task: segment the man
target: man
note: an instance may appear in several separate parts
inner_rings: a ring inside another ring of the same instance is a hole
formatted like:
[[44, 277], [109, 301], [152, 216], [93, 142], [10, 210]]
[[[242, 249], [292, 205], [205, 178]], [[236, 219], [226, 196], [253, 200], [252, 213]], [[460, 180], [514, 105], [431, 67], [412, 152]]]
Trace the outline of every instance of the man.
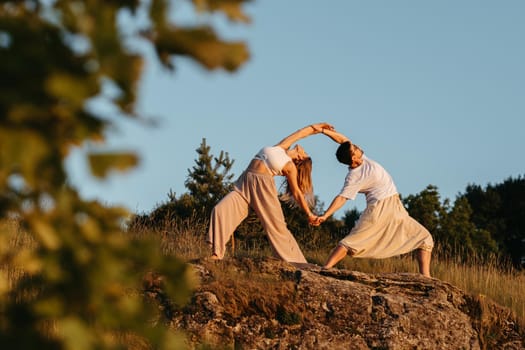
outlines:
[[367, 206], [354, 227], [348, 235], [340, 241], [328, 258], [323, 267], [331, 268], [348, 254], [354, 257], [371, 258], [385, 258], [410, 252], [417, 249], [418, 253], [417, 257], [420, 273], [430, 278], [430, 267], [431, 253], [434, 243], [431, 235], [426, 229], [408, 214], [401, 202], [395, 185], [391, 177], [381, 165], [366, 156], [361, 148], [351, 142], [347, 137], [332, 129], [322, 129], [323, 133], [339, 144], [336, 154], [338, 161], [349, 166], [349, 170], [342, 190], [333, 200], [324, 214], [309, 221], [314, 225], [319, 225], [343, 206], [348, 199], [355, 199], [357, 193], [363, 193], [366, 197]]

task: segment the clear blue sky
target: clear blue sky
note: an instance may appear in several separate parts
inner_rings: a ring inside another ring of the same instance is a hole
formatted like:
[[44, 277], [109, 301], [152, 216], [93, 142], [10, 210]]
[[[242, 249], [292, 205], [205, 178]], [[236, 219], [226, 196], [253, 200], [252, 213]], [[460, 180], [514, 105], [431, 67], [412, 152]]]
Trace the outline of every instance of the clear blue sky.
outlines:
[[[437, 186], [442, 198], [454, 199], [470, 183], [485, 185], [525, 174], [525, 0], [368, 1], [342, 0], [325, 2], [298, 0], [258, 0], [245, 8], [252, 19], [251, 25], [230, 24], [221, 17], [211, 19], [223, 37], [247, 41], [251, 52], [251, 60], [234, 75], [223, 71], [209, 72], [185, 58], [176, 60], [176, 72], [172, 75], [152, 59], [148, 61], [140, 90], [139, 110], [145, 115], [157, 118], [159, 125], [151, 128], [136, 122], [118, 121], [117, 130], [109, 134], [110, 148], [136, 150], [142, 158], [140, 166], [126, 175], [116, 174], [101, 182], [89, 177], [79, 151], [74, 152], [68, 163], [73, 182], [86, 198], [96, 198], [107, 204], [121, 204], [136, 212], [147, 212], [166, 200], [170, 189], [179, 195], [185, 192], [184, 181], [197, 156], [195, 150], [205, 137], [213, 155], [225, 150], [235, 162], [233, 173], [238, 176], [261, 146], [274, 144], [290, 133], [307, 124], [320, 121], [329, 122], [363, 148], [368, 156], [380, 162], [392, 175], [400, 193], [405, 196], [418, 193], [430, 184]], [[341, 188], [347, 171], [335, 158], [336, 144], [321, 134], [300, 142], [312, 156], [314, 189], [326, 207]], [[353, 207], [364, 208], [364, 200], [361, 195], [356, 201], [349, 201], [336, 216]], [[185, 20], [190, 19], [185, 7], [174, 10], [174, 15]], [[196, 21], [205, 22], [210, 18], [200, 17]]]

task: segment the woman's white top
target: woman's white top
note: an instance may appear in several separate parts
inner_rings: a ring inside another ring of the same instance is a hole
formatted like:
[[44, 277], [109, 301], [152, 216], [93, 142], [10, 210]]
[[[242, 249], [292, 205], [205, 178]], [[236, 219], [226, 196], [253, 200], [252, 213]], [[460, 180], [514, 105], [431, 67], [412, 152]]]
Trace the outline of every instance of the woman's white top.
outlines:
[[286, 163], [287, 163], [293, 160], [288, 156], [286, 152], [282, 147], [278, 146], [267, 146], [269, 147], [264, 147], [255, 155], [254, 159], [258, 159], [264, 162], [267, 168], [269, 169], [273, 176], [277, 175], [282, 176], [282, 170]]

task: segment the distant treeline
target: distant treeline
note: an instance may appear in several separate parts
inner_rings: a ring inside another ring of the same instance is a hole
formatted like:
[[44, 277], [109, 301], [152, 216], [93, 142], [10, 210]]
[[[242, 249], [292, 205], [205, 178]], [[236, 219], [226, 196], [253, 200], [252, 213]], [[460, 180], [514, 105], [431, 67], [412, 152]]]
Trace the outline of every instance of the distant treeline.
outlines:
[[[414, 195], [402, 196], [403, 203], [410, 214], [431, 232], [441, 253], [461, 259], [472, 261], [472, 256], [479, 260], [497, 257], [503, 262], [510, 262], [519, 267], [524, 266], [525, 250], [525, 177], [519, 176], [515, 178], [510, 177], [501, 183], [483, 186], [472, 184], [467, 186], [464, 192], [459, 194], [453, 202], [448, 199], [441, 200], [437, 186], [429, 185], [419, 193]], [[200, 147], [196, 149], [198, 156], [193, 167], [189, 169], [185, 185], [188, 191], [178, 196], [170, 191], [166, 202], [159, 205], [149, 214], [137, 215], [134, 220], [138, 223], [154, 226], [162, 225], [166, 220], [175, 221], [196, 218], [207, 221], [214, 205], [232, 189], [232, 182], [234, 175], [230, 173], [234, 161], [230, 159], [227, 152], [221, 151], [218, 157], [210, 154], [210, 148], [203, 139]], [[331, 218], [319, 227], [309, 227], [305, 214], [299, 209], [282, 203], [288, 226], [302, 246], [309, 248], [332, 246], [353, 227], [360, 214], [356, 208], [346, 211], [341, 219]], [[254, 213], [252, 212], [234, 234], [238, 238], [255, 244], [266, 238]], [[315, 198], [315, 209], [316, 213], [322, 213], [324, 204]]]

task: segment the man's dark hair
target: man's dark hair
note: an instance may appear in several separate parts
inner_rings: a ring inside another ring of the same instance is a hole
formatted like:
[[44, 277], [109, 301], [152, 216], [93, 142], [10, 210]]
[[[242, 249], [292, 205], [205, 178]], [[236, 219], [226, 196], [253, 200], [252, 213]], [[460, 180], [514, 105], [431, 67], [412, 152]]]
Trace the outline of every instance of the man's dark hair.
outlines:
[[338, 148], [336, 152], [336, 156], [338, 161], [341, 163], [349, 165], [352, 163], [351, 150], [352, 143], [350, 141], [346, 141], [342, 143], [341, 143]]

